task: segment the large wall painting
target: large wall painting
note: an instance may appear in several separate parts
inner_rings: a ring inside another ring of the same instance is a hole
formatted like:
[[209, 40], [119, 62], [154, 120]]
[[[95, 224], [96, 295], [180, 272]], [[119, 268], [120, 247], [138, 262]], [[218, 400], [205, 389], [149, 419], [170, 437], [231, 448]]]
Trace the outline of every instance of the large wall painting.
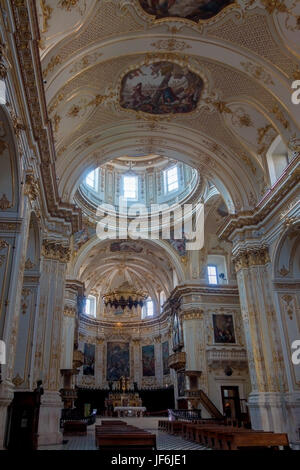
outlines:
[[155, 376], [155, 360], [154, 345], [148, 345], [142, 347], [142, 358], [143, 376], [149, 377], [151, 376]]
[[214, 343], [236, 343], [235, 335], [233, 319], [233, 315], [229, 314], [213, 314], [212, 317], [213, 317], [214, 339]]
[[163, 370], [163, 375], [167, 375], [170, 373], [169, 364], [168, 366], [169, 354], [169, 342], [167, 341], [162, 343], [162, 352]]
[[177, 377], [178, 395], [179, 397], [183, 397], [185, 394], [185, 373], [183, 372], [179, 372], [177, 373]]
[[107, 342], [107, 381], [115, 381], [119, 380], [123, 376], [128, 378], [130, 374], [129, 357], [129, 343], [121, 342]]
[[94, 376], [95, 372], [95, 344], [84, 343], [84, 358], [83, 371], [83, 375], [90, 375]]
[[159, 18], [177, 17], [189, 19], [196, 22], [214, 17], [216, 15], [224, 8], [229, 5], [236, 2], [233, 0], [139, 0], [141, 6], [146, 12]]
[[193, 111], [196, 107], [203, 89], [203, 81], [200, 76], [191, 71], [188, 67], [183, 67], [173, 62], [162, 61], [144, 65], [139, 68], [129, 72], [123, 77], [121, 87], [120, 105], [124, 108], [152, 114], [166, 114], [187, 113]]

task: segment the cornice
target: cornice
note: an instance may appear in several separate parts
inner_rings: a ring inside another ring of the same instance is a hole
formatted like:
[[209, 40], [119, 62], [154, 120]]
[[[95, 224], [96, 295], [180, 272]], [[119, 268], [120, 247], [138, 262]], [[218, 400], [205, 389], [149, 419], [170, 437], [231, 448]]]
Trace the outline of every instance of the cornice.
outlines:
[[45, 196], [47, 203], [47, 207], [51, 216], [64, 219], [71, 224], [74, 232], [79, 231], [81, 224], [81, 211], [70, 204], [66, 203], [62, 203], [59, 197], [55, 169], [55, 153], [52, 129], [47, 111], [38, 46], [39, 32], [35, 2], [31, 1], [20, 0], [11, 2], [11, 6], [15, 32], [13, 37], [16, 48], [17, 59], [19, 63], [24, 90], [30, 115], [32, 131], [38, 147], [41, 158], [40, 170], [43, 182]]
[[229, 240], [237, 229], [244, 229], [250, 226], [256, 226], [264, 221], [271, 213], [275, 209], [280, 206], [280, 204], [283, 200], [290, 192], [292, 190], [298, 186], [300, 179], [300, 152], [291, 162], [277, 181], [253, 210], [241, 212], [237, 214], [233, 214], [228, 216], [216, 234], [220, 239]]

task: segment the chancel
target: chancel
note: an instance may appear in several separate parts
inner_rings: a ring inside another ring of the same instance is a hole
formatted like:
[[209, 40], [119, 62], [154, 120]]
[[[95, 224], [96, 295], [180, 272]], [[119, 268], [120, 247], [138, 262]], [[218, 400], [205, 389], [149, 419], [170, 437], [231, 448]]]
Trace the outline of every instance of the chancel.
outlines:
[[192, 0], [188, 1], [116, 0], [37, 1], [1, 0], [0, 19], [0, 449], [114, 450], [119, 465], [123, 450], [177, 450], [284, 448], [300, 450], [300, 369], [295, 350], [300, 339], [300, 229], [299, 202], [300, 106], [294, 98], [299, 95], [299, 2], [264, 0]]

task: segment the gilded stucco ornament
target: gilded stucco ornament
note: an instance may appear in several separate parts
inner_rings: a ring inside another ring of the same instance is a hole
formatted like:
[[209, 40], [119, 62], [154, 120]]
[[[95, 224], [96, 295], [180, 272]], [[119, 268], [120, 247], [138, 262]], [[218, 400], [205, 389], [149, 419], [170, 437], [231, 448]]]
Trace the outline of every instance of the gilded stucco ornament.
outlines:
[[251, 248], [242, 250], [235, 256], [233, 260], [235, 267], [236, 271], [254, 266], [266, 265], [270, 261], [268, 249], [267, 247], [259, 247], [255, 248]]
[[12, 207], [12, 204], [8, 199], [5, 193], [4, 192], [0, 200], [0, 208], [3, 212], [4, 211]]
[[70, 249], [67, 247], [58, 242], [46, 240], [43, 241], [42, 250], [42, 254], [45, 258], [50, 259], [51, 259], [63, 262], [68, 262], [70, 259]]
[[34, 173], [29, 173], [26, 175], [25, 182], [25, 188], [24, 192], [26, 196], [27, 194], [31, 200], [36, 200], [38, 196], [39, 192], [39, 188], [38, 183], [33, 174]]
[[42, 13], [43, 21], [42, 33], [44, 33], [48, 31], [49, 25], [49, 21], [51, 17], [53, 10], [53, 8], [49, 6], [46, 2], [46, 0], [40, 0], [40, 5]]

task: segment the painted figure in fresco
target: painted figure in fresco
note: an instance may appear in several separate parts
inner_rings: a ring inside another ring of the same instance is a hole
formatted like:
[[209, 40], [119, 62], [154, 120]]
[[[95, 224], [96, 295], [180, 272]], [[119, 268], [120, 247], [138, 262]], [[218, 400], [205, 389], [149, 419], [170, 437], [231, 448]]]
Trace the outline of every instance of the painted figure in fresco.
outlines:
[[219, 13], [222, 9], [230, 4], [234, 3], [234, 0], [139, 0], [142, 7], [148, 13], [154, 15], [158, 18], [173, 17], [187, 18], [197, 22], [201, 19], [208, 19]]
[[144, 65], [135, 71], [131, 71], [122, 78], [120, 103], [123, 108], [146, 112], [151, 114], [184, 113], [193, 111], [196, 107], [200, 97], [203, 87], [203, 81], [200, 76], [194, 73], [187, 67], [183, 67], [176, 63], [164, 61], [160, 61], [148, 65]]

